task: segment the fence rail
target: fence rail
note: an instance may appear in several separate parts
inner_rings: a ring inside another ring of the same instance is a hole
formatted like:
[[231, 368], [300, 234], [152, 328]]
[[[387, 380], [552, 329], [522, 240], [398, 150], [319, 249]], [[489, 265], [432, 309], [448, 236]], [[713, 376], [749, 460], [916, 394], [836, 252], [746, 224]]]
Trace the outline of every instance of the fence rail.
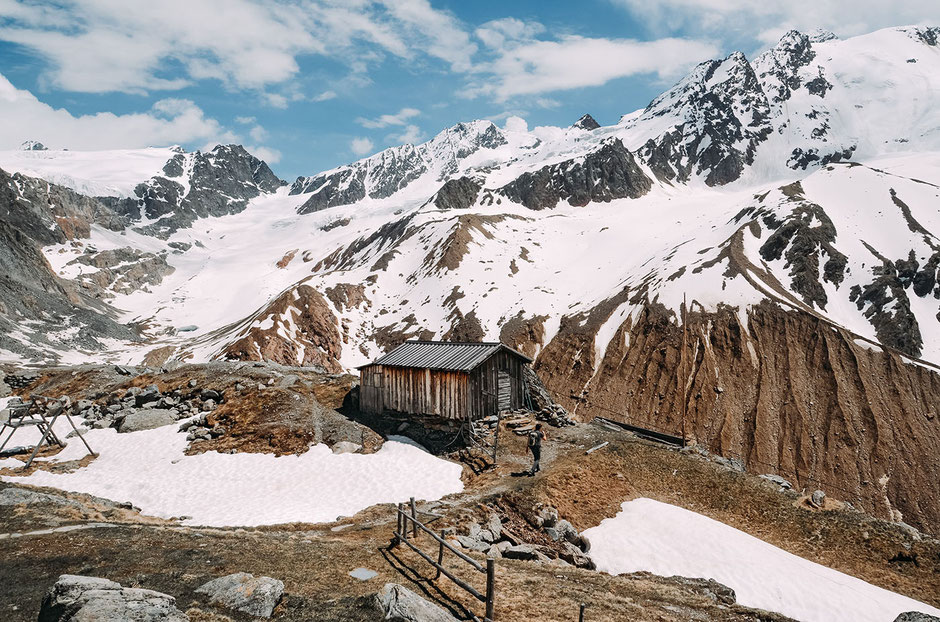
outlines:
[[[420, 556], [437, 570], [436, 579], [444, 575], [476, 599], [485, 604], [486, 609], [485, 622], [495, 622], [495, 564], [492, 558], [487, 558], [485, 567], [447, 542], [442, 533], [437, 534], [418, 519], [419, 512], [416, 507], [415, 499], [411, 498], [406, 511], [405, 504], [399, 503], [397, 507], [397, 522], [393, 545], [404, 544]], [[443, 563], [445, 550], [449, 551], [477, 571], [486, 575], [485, 595], [446, 568]], [[426, 533], [439, 544], [437, 561], [408, 539], [411, 531], [411, 539], [416, 541], [421, 531]]]

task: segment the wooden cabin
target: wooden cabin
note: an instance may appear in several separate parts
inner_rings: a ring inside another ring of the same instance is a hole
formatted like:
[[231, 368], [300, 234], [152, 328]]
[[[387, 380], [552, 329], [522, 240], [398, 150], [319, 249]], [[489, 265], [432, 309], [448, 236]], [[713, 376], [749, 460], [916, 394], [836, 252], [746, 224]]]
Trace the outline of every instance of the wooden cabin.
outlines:
[[525, 404], [524, 366], [531, 362], [530, 358], [501, 343], [465, 343], [422, 341], [407, 341], [370, 364], [360, 367], [360, 411], [377, 415], [388, 411], [419, 416], [428, 416], [451, 420], [473, 420], [495, 414], [500, 411], [522, 408]]

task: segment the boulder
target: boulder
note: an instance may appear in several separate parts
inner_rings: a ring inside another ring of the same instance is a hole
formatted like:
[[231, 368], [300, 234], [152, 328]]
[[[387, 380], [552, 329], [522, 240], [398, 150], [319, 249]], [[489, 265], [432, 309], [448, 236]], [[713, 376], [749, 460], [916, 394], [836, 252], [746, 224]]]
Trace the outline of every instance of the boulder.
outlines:
[[510, 559], [530, 560], [530, 561], [539, 559], [539, 552], [535, 545], [527, 544], [521, 544], [519, 545], [511, 546], [502, 551], [503, 557]]
[[124, 588], [116, 582], [101, 578], [73, 575], [61, 575], [43, 599], [38, 618], [39, 622], [186, 622], [190, 619], [175, 606], [175, 599], [171, 596], [150, 590], [135, 588]]
[[257, 577], [248, 573], [235, 573], [208, 582], [196, 589], [196, 593], [203, 594], [207, 596], [212, 604], [251, 615], [270, 618], [283, 593], [284, 587], [283, 582], [269, 577]]
[[486, 528], [493, 534], [494, 540], [500, 540], [502, 533], [502, 526], [500, 517], [496, 514], [490, 514], [487, 521]]
[[439, 606], [426, 600], [399, 584], [387, 583], [376, 596], [376, 602], [379, 608], [384, 615], [384, 620], [394, 622], [456, 622], [456, 618]]
[[117, 425], [117, 429], [119, 433], [126, 433], [152, 429], [175, 423], [174, 412], [160, 409], [140, 409], [123, 417]]
[[564, 519], [560, 519], [556, 524], [554, 528], [559, 534], [561, 539], [576, 545], [579, 541], [579, 533], [570, 522]]
[[913, 611], [908, 612], [904, 612], [900, 614], [895, 618], [894, 622], [940, 622], [940, 618], [919, 612]]
[[348, 441], [339, 441], [333, 445], [332, 450], [333, 453], [336, 454], [355, 453], [363, 447], [355, 443]]
[[543, 507], [539, 515], [541, 519], [541, 525], [544, 527], [554, 527], [559, 519], [558, 511], [553, 507]]
[[221, 396], [218, 391], [213, 390], [209, 389], [206, 389], [200, 392], [200, 400], [207, 401], [211, 400], [217, 403], [221, 401]]
[[139, 407], [152, 402], [158, 402], [161, 397], [160, 391], [157, 385], [151, 384], [135, 395], [136, 406]]
[[458, 535], [456, 539], [462, 547], [473, 551], [484, 552], [489, 551], [490, 545], [470, 536]]
[[826, 494], [821, 490], [817, 490], [812, 493], [810, 500], [813, 505], [817, 507], [822, 507], [824, 503]]
[[583, 552], [578, 546], [566, 542], [562, 550], [559, 554], [560, 559], [580, 568], [584, 568], [594, 570], [596, 566], [591, 558]]
[[479, 524], [475, 522], [471, 522], [468, 526], [468, 533], [470, 537], [478, 539], [482, 530], [482, 528]]

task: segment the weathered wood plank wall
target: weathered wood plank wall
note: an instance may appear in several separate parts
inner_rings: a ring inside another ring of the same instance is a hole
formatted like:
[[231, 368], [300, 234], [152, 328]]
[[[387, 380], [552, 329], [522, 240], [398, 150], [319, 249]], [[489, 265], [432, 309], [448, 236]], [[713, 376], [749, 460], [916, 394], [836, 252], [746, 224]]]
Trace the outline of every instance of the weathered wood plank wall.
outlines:
[[496, 413], [499, 408], [499, 377], [501, 371], [509, 377], [509, 395], [504, 405], [514, 410], [523, 407], [523, 360], [509, 352], [498, 352], [470, 372], [450, 371], [376, 365], [361, 368], [360, 407], [365, 413], [380, 414], [387, 410], [412, 414], [433, 415], [448, 419], [482, 418]]

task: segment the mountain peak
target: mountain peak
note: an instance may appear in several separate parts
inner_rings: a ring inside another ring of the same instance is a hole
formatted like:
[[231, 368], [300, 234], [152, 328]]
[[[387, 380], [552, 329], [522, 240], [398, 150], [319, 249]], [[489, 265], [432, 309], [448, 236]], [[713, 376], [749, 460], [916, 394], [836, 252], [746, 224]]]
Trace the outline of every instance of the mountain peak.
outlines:
[[818, 28], [809, 32], [807, 36], [810, 42], [817, 43], [821, 43], [833, 40], [837, 40], [838, 38], [834, 33], [828, 30]]
[[29, 151], [44, 151], [49, 150], [41, 142], [32, 140], [28, 140], [23, 142], [20, 146], [20, 150]]
[[585, 114], [577, 120], [572, 126], [574, 128], [590, 131], [601, 127], [599, 123], [589, 114]]

